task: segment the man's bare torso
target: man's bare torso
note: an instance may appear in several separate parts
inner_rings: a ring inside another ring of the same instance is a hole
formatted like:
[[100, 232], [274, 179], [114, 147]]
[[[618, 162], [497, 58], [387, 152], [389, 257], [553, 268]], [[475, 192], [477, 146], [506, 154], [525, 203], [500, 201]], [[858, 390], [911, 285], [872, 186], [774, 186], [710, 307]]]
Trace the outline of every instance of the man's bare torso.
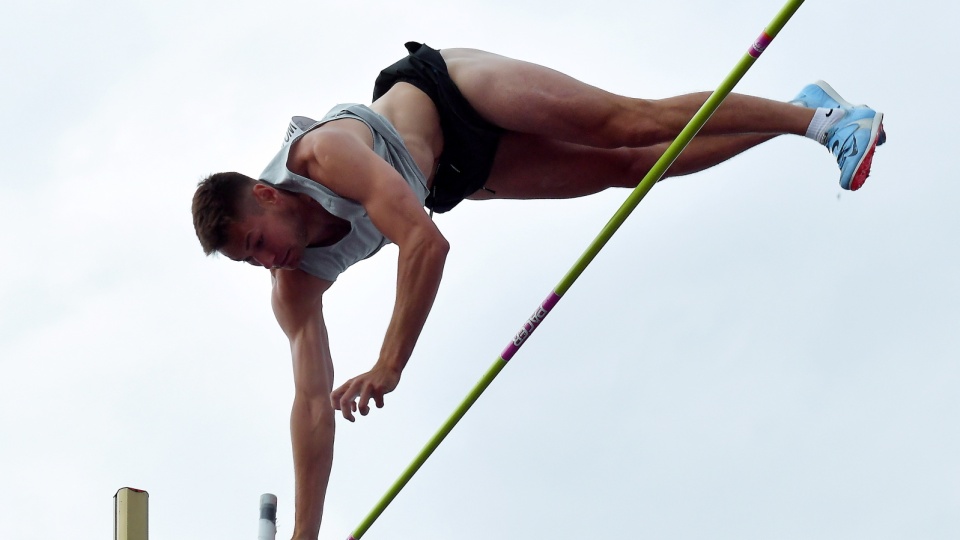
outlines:
[[[370, 105], [371, 109], [386, 118], [398, 132], [408, 150], [431, 186], [439, 158], [443, 148], [443, 136], [438, 112], [432, 100], [424, 93], [411, 84], [401, 82], [396, 84], [382, 96]], [[355, 134], [372, 147], [372, 138], [367, 127], [362, 122], [352, 119], [343, 119], [330, 122], [305, 135], [291, 150], [291, 166], [296, 167], [297, 146], [309, 148], [311, 135], [325, 129], [343, 129]], [[458, 48], [441, 50], [451, 77], [457, 82], [461, 64], [468, 64], [492, 56], [482, 51]], [[293, 172], [306, 176], [305, 172], [291, 168]]]

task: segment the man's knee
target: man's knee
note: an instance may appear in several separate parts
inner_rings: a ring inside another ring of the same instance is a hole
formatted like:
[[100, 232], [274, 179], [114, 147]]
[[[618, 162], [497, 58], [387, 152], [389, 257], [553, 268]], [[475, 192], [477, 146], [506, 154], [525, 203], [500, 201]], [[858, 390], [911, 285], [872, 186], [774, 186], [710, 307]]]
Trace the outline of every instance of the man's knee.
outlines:
[[662, 154], [665, 147], [664, 145], [654, 145], [627, 149], [629, 157], [625, 166], [625, 172], [623, 176], [623, 183], [618, 187], [634, 188], [642, 181]]
[[663, 138], [663, 129], [658, 119], [656, 102], [650, 100], [629, 98], [618, 102], [603, 118], [597, 130], [598, 146], [609, 148], [629, 147], [634, 148], [643, 147], [662, 142]]

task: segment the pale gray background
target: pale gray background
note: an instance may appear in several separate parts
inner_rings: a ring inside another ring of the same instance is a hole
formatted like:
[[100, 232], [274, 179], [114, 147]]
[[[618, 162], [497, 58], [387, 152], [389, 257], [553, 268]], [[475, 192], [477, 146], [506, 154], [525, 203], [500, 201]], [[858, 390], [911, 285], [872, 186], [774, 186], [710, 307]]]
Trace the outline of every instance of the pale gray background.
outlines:
[[[786, 136], [708, 172], [657, 186], [534, 336], [365, 538], [374, 539], [606, 538], [721, 539], [960, 538], [960, 334], [956, 104], [956, 8], [942, 2], [808, 1], [738, 87], [738, 91], [787, 100], [806, 83], [824, 77], [847, 98], [885, 111], [889, 143], [877, 152], [872, 178], [858, 194], [840, 191], [833, 157], [808, 140]], [[188, 205], [197, 179], [221, 169], [256, 175], [278, 149], [290, 115], [322, 116], [335, 102], [368, 101], [376, 73], [405, 54], [402, 43], [413, 38], [437, 47], [470, 46], [543, 63], [617, 93], [654, 98], [716, 87], [782, 5], [778, 2], [477, 1], [313, 2], [63, 0], [8, 3], [0, 20], [0, 130], [2, 154], [0, 321], [0, 517], [6, 538], [95, 540], [112, 536], [112, 495], [122, 485], [149, 489], [153, 539], [254, 539], [258, 496], [269, 490], [280, 496], [280, 538], [289, 538], [293, 509], [288, 414], [292, 391], [288, 348], [269, 310], [269, 278], [264, 270], [203, 256], [192, 230]], [[322, 540], [348, 536], [628, 195], [620, 190], [580, 201], [467, 203], [435, 220], [453, 245], [440, 295], [401, 385], [382, 409], [354, 424], [340, 421]], [[392, 304], [397, 254], [394, 247], [347, 272], [329, 294], [327, 315], [339, 383], [373, 365]]]

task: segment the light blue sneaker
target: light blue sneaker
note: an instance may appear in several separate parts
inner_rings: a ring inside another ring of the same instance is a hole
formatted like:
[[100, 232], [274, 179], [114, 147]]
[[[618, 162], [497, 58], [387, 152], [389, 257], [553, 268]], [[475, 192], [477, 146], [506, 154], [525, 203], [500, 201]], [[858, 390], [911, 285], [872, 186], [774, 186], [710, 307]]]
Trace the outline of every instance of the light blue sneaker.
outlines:
[[789, 103], [809, 108], [853, 108], [858, 107], [843, 99], [831, 86], [824, 81], [820, 80], [806, 86]]
[[826, 134], [825, 146], [835, 155], [841, 171], [840, 186], [851, 191], [858, 190], [866, 180], [869, 174], [874, 154], [883, 130], [882, 124], [883, 114], [863, 106], [845, 110], [845, 116], [832, 128]]
[[[842, 98], [836, 90], [823, 80], [819, 80], [806, 86], [788, 103], [809, 108], [840, 108], [845, 109], [868, 108], [864, 104], [854, 105]], [[886, 134], [881, 125], [880, 131], [877, 140], [877, 146], [883, 145], [886, 140]]]

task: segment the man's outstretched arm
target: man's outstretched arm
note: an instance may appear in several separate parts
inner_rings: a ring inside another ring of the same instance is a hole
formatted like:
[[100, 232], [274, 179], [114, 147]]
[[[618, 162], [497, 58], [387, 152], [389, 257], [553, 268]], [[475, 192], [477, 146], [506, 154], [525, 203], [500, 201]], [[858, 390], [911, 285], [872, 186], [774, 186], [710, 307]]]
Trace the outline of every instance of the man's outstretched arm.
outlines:
[[347, 381], [331, 394], [331, 402], [349, 421], [354, 421], [354, 411], [366, 416], [369, 411], [369, 402], [372, 398], [378, 407], [384, 407], [384, 394], [394, 390], [399, 382], [401, 373], [410, 357], [434, 302], [441, 281], [443, 266], [448, 249], [446, 241], [441, 238], [437, 241], [422, 237], [418, 234], [400, 246], [395, 306], [386, 333], [378, 360], [371, 370]]
[[272, 306], [278, 322], [290, 341], [294, 375], [295, 393], [291, 414], [290, 424], [295, 476], [295, 519], [293, 540], [315, 540], [319, 532], [327, 486], [332, 464], [335, 428], [335, 413], [329, 401], [333, 378], [333, 368], [327, 333], [322, 314], [322, 296], [332, 283], [318, 279], [298, 270], [274, 270], [273, 278]]
[[378, 360], [370, 371], [347, 381], [331, 395], [331, 403], [349, 420], [353, 421], [355, 410], [367, 415], [370, 398], [381, 408], [384, 394], [394, 390], [418, 339], [437, 294], [449, 245], [424, 210], [421, 203], [399, 173], [372, 151], [362, 139], [348, 129], [342, 130], [329, 129], [313, 132], [309, 143], [313, 153], [307, 167], [309, 176], [342, 196], [362, 203], [374, 226], [399, 247], [397, 291], [395, 305]]

